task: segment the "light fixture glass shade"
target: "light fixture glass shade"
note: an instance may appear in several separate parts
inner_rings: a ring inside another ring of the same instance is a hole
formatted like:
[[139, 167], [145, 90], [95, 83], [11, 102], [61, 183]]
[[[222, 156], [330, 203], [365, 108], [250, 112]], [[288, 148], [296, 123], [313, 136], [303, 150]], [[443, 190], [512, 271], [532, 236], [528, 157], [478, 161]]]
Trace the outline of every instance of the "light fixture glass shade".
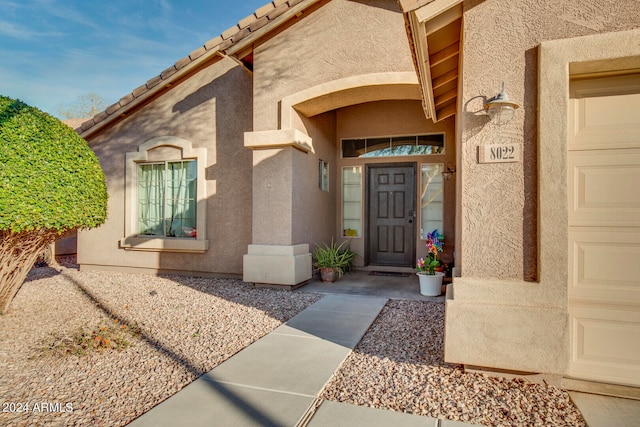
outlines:
[[487, 109], [487, 113], [491, 120], [493, 122], [498, 125], [502, 125], [507, 123], [514, 117], [515, 109], [512, 105], [500, 103], [491, 105]]
[[498, 125], [502, 125], [508, 122], [513, 118], [515, 111], [520, 106], [516, 103], [511, 101], [505, 89], [505, 86], [503, 82], [501, 92], [489, 100], [484, 106], [491, 121]]

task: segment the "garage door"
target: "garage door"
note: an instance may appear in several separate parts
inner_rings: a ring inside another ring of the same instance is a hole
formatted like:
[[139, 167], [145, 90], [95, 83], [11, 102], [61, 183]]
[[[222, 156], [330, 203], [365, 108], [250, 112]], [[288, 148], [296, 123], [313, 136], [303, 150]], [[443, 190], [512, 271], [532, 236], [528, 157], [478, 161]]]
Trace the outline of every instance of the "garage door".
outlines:
[[570, 376], [581, 379], [636, 386], [640, 386], [640, 74], [628, 74], [612, 77], [574, 79], [571, 83], [568, 142], [569, 266], [569, 311], [571, 326], [571, 347]]

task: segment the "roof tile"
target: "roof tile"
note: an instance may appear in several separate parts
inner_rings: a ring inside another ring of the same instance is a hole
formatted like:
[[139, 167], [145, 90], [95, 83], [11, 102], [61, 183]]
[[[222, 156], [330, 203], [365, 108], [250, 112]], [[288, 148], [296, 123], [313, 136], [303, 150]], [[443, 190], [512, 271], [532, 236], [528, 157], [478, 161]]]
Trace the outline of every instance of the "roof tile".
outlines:
[[277, 7], [287, 2], [287, 0], [274, 0], [273, 3], [275, 7]]
[[257, 20], [253, 23], [251, 24], [249, 28], [251, 32], [255, 32], [256, 31], [270, 22], [268, 16], [263, 16], [263, 17]]
[[299, 3], [303, 1], [304, 0], [288, 0], [289, 7], [292, 7]]
[[130, 93], [123, 97], [119, 100], [119, 104], [123, 107], [131, 102], [135, 99], [135, 96], [131, 93]]
[[218, 46], [222, 43], [223, 40], [221, 36], [218, 36], [212, 39], [211, 39], [205, 43], [204, 47], [208, 50], [210, 50]]
[[190, 60], [194, 60], [198, 58], [206, 53], [206, 50], [204, 46], [202, 46], [197, 49], [193, 51], [189, 54], [189, 57], [192, 59]]
[[187, 56], [177, 61], [174, 66], [178, 70], [182, 69], [190, 63], [191, 63], [191, 58]]
[[234, 43], [232, 39], [227, 39], [220, 44], [219, 47], [220, 50], [225, 50], [232, 46]]
[[224, 40], [228, 39], [234, 35], [240, 29], [238, 25], [236, 25], [224, 31], [221, 36]]
[[141, 86], [140, 86], [132, 91], [133, 96], [136, 98], [140, 96], [148, 91], [148, 88], [146, 84], [145, 84]]
[[123, 107], [135, 99], [137, 98], [131, 93], [128, 93], [128, 94], [122, 97], [118, 103], [119, 103], [121, 107]]
[[162, 79], [166, 79], [177, 72], [177, 68], [175, 66], [171, 66], [162, 72], [160, 75]]
[[269, 11], [270, 11], [275, 7], [273, 3], [271, 2], [261, 7], [255, 11], [255, 14], [257, 18], [261, 18], [267, 15]]
[[288, 10], [289, 6], [285, 3], [283, 3], [275, 8], [267, 15], [269, 20], [272, 20], [276, 18]]
[[244, 28], [244, 29], [240, 31], [233, 35], [231, 39], [233, 43], [235, 43], [239, 41], [245, 37], [250, 34], [251, 31], [250, 28]]
[[83, 131], [87, 130], [94, 126], [97, 123], [92, 119], [90, 119], [82, 124], [81, 129]]
[[110, 115], [117, 111], [122, 107], [120, 103], [115, 103], [110, 106], [105, 110], [108, 115]]
[[159, 84], [162, 80], [161, 76], [156, 76], [151, 79], [147, 81], [146, 86], [150, 89], [151, 89]]
[[93, 120], [96, 124], [104, 120], [108, 117], [108, 113], [105, 111], [102, 112], [98, 114], [99, 115], [94, 116]]
[[239, 21], [238, 26], [241, 28], [239, 29], [243, 29], [247, 27], [258, 18], [255, 16], [257, 15], [253, 14], [246, 17]]

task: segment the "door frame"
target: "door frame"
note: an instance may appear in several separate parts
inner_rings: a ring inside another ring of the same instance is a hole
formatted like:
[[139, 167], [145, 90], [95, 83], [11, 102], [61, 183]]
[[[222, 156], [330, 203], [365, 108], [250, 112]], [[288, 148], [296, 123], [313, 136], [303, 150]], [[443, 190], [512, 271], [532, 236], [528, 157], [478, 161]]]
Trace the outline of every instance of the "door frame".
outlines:
[[[374, 168], [395, 167], [413, 167], [413, 186], [414, 190], [413, 195], [414, 209], [417, 213], [417, 166], [417, 162], [386, 162], [382, 163], [364, 163], [364, 175], [363, 179], [364, 189], [364, 219], [363, 223], [364, 237], [364, 266], [372, 265], [370, 262], [370, 240], [371, 236], [369, 232], [370, 220], [370, 214], [369, 210], [370, 204], [369, 177], [370, 169]], [[416, 251], [417, 231], [416, 216], [413, 223], [412, 232], [413, 250], [412, 259], [416, 259]], [[400, 266], [388, 266], [398, 268], [407, 268]]]

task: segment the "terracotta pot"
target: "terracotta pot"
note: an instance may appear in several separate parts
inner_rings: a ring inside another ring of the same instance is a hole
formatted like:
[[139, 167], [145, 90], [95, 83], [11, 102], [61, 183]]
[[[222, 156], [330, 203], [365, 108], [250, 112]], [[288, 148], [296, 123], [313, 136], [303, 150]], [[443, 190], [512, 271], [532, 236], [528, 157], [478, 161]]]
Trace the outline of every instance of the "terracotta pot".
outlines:
[[322, 281], [325, 282], [329, 283], [334, 282], [340, 278], [340, 275], [338, 270], [334, 268], [326, 267], [321, 267], [320, 269], [320, 273]]
[[442, 289], [442, 281], [444, 277], [444, 273], [436, 271], [434, 275], [430, 275], [423, 272], [419, 272], [415, 274], [417, 274], [419, 278], [420, 284], [420, 294], [427, 296], [437, 296], [441, 295]]

